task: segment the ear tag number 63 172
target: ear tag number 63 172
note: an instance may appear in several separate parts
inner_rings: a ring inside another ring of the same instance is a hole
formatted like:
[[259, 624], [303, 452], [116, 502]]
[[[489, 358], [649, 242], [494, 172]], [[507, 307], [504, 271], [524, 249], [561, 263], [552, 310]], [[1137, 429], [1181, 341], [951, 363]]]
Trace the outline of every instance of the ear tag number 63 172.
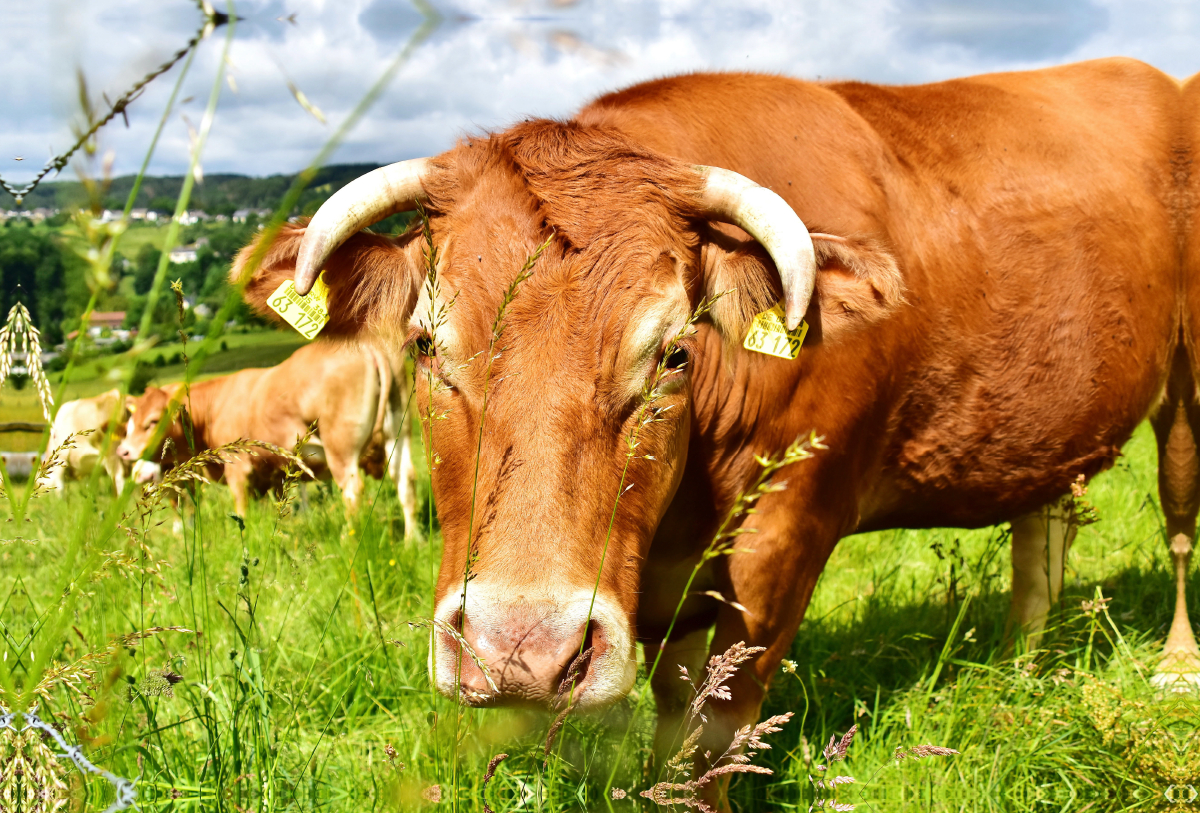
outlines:
[[794, 361], [798, 356], [805, 336], [809, 327], [806, 321], [802, 321], [793, 331], [786, 330], [782, 306], [778, 303], [770, 309], [755, 316], [743, 344], [744, 349]]
[[328, 298], [328, 288], [323, 279], [323, 270], [306, 297], [297, 293], [292, 280], [285, 280], [267, 300], [268, 306], [306, 338], [313, 340], [329, 320], [327, 304]]

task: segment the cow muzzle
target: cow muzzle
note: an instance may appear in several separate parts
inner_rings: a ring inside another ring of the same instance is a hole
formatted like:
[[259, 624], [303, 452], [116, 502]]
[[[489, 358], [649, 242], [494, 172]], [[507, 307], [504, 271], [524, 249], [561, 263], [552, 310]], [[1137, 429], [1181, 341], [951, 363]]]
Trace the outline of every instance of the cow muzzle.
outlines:
[[605, 707], [624, 697], [632, 688], [637, 671], [632, 632], [626, 615], [612, 600], [597, 595], [593, 606], [591, 590], [583, 590], [561, 599], [518, 596], [510, 589], [502, 590], [470, 582], [464, 607], [461, 587], [440, 601], [431, 666], [439, 691], [468, 705], [530, 705], [560, 708], [569, 703], [576, 708]]

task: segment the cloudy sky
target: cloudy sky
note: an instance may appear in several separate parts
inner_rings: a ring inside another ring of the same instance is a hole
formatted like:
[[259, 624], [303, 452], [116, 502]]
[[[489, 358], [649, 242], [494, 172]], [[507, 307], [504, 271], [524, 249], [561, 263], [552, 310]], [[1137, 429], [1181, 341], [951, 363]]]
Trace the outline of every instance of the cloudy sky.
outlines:
[[[1200, 70], [1200, 6], [1185, 0], [577, 0], [432, 0], [433, 18], [409, 0], [240, 0], [234, 41], [223, 63], [224, 29], [202, 42], [151, 164], [152, 174], [182, 173], [188, 164], [190, 126], [198, 126], [215, 79], [220, 79], [220, 104], [202, 160], [204, 172], [291, 173], [309, 163], [343, 120], [420, 31], [424, 36], [370, 109], [333, 154], [333, 162], [387, 162], [444, 151], [458, 134], [503, 126], [527, 115], [567, 116], [596, 94], [664, 74], [701, 69], [746, 69], [779, 72], [806, 78], [850, 78], [889, 83], [917, 83], [988, 71], [1030, 68], [1112, 55], [1136, 56], [1180, 78]], [[203, 18], [192, 0], [4, 0], [0, 58], [0, 175], [13, 184], [28, 180], [50, 155], [68, 147], [80, 110], [77, 71], [86, 77], [89, 94], [99, 108], [185, 44]], [[180, 70], [178, 64], [130, 106], [128, 129], [120, 119], [103, 132], [102, 152], [113, 151], [117, 175], [137, 170]], [[299, 104], [288, 84], [298, 89], [327, 118], [324, 124]]]

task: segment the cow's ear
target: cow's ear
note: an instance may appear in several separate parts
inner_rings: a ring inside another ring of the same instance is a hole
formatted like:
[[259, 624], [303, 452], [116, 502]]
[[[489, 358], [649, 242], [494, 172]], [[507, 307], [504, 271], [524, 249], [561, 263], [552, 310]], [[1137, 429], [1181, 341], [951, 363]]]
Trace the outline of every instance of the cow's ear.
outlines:
[[[394, 238], [362, 231], [347, 240], [326, 263], [322, 278], [329, 289], [328, 302], [329, 322], [321, 335], [354, 336], [365, 331], [385, 336], [404, 334], [420, 287], [420, 263], [411, 256], [410, 246], [414, 241], [411, 235]], [[231, 269], [230, 278], [235, 285], [245, 282], [243, 297], [257, 313], [281, 322], [276, 313], [268, 307], [267, 301], [284, 282], [293, 279], [299, 249], [305, 231], [304, 224], [288, 223], [276, 233], [264, 251], [260, 245], [267, 236], [261, 233], [239, 253]]]
[[[881, 241], [868, 237], [846, 237], [814, 232], [812, 236], [818, 267], [818, 274], [813, 298], [805, 318], [810, 324], [810, 341], [834, 341], [885, 318], [904, 302], [904, 283], [894, 256]], [[725, 229], [710, 228], [708, 237], [703, 246], [702, 261], [705, 292], [710, 296], [728, 292], [718, 300], [712, 311], [714, 322], [732, 344], [740, 344], [754, 316], [772, 307], [783, 297], [775, 266], [766, 251], [755, 242], [731, 237]]]

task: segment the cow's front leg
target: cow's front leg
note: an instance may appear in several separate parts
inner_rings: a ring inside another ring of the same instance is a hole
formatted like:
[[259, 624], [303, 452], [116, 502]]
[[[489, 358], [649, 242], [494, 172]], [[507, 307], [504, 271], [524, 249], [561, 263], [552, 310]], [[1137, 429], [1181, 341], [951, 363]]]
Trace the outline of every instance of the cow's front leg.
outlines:
[[[694, 697], [694, 687], [703, 680], [709, 649], [709, 626], [704, 626], [663, 645], [657, 669], [650, 680], [657, 711], [657, 720], [655, 736], [655, 755], [659, 772], [679, 749], [687, 733], [684, 729], [688, 709]], [[648, 666], [653, 661], [654, 653], [652, 647], [647, 647], [646, 657]], [[686, 679], [680, 668], [686, 669]]]
[[341, 491], [343, 500], [347, 514], [352, 516], [356, 513], [364, 487], [361, 471], [358, 465], [358, 457], [349, 455], [341, 456], [334, 450], [327, 447], [328, 463], [331, 475]]
[[1031, 650], [1038, 646], [1051, 608], [1058, 600], [1062, 588], [1067, 554], [1076, 534], [1076, 525], [1071, 520], [1072, 501], [1069, 496], [1049, 504], [1038, 511], [1012, 521], [1012, 585], [1011, 620], [1025, 636], [1026, 647]]
[[393, 445], [393, 449], [390, 474], [397, 487], [399, 501], [404, 519], [406, 535], [415, 536], [419, 533], [416, 518], [417, 503], [416, 496], [416, 473], [412, 456], [411, 432], [405, 427]]
[[226, 465], [224, 473], [226, 483], [231, 492], [235, 513], [245, 519], [247, 512], [248, 502], [249, 479], [251, 471], [250, 464], [244, 460], [238, 459]]
[[126, 472], [125, 463], [115, 453], [115, 442], [114, 446], [105, 460], [105, 468], [112, 480], [116, 495], [119, 496], [123, 491], [126, 478]]
[[[707, 703], [707, 720], [700, 743], [696, 768], [697, 778], [703, 778], [705, 771], [728, 764], [732, 751], [728, 750], [736, 730], [759, 721], [762, 704], [772, 679], [789, 650], [808, 605], [819, 576], [837, 540], [839, 523], [831, 519], [823, 525], [815, 513], [809, 513], [804, 524], [787, 521], [785, 517], [802, 515], [790, 512], [772, 521], [763, 504], [763, 513], [753, 517], [759, 533], [744, 536], [738, 546], [744, 550], [725, 559], [727, 581], [721, 588], [727, 601], [743, 605], [744, 611], [728, 603], [721, 604], [709, 656], [723, 657], [738, 643], [766, 650], [739, 666], [737, 672], [725, 683], [730, 699], [711, 698]], [[730, 776], [726, 774], [704, 784], [703, 795], [711, 804], [723, 800]], [[798, 738], [797, 730], [782, 736]], [[705, 752], [711, 752], [711, 760], [704, 759]]]

